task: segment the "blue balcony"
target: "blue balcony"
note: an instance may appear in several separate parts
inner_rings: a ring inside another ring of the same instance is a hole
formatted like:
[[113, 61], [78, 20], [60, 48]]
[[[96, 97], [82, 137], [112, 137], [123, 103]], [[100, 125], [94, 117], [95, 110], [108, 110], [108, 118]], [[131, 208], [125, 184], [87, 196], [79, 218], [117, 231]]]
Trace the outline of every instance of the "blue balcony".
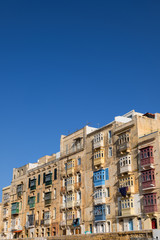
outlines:
[[106, 219], [106, 205], [104, 204], [100, 205], [98, 205], [94, 207], [94, 220], [97, 221], [105, 221]]
[[105, 185], [105, 180], [108, 180], [109, 178], [108, 168], [104, 169], [102, 169], [93, 173], [93, 177], [94, 187], [102, 186]]

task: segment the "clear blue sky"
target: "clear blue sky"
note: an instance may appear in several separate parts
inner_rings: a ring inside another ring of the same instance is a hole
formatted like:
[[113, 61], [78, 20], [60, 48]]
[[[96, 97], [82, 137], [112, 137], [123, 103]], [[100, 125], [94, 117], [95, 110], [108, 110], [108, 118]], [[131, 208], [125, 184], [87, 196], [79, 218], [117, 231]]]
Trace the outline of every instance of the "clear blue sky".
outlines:
[[29, 162], [34, 162], [43, 155], [59, 151], [60, 135], [75, 131], [90, 122], [91, 126], [101, 126], [113, 120], [115, 115], [121, 115], [132, 109], [141, 112], [160, 112], [159, 104], [160, 100], [160, 0], [150, 1], [146, 0], [138, 1], [119, 0], [106, 1], [83, 0], [77, 1], [55, 0], [6, 0], [0, 2], [0, 109], [1, 113], [0, 122], [0, 155], [1, 159], [0, 188], [9, 185], [11, 181], [13, 167], [19, 167]]

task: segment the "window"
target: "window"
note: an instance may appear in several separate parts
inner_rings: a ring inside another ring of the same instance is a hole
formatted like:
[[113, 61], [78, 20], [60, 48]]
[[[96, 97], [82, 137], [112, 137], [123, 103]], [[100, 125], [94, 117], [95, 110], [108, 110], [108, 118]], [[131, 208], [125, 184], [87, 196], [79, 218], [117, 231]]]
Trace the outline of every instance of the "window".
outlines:
[[78, 165], [81, 165], [81, 158], [78, 158]]
[[77, 182], [79, 182], [80, 184], [81, 180], [81, 175], [80, 172], [77, 176]]
[[38, 185], [40, 185], [40, 173], [38, 176]]
[[37, 203], [39, 203], [40, 197], [40, 193], [37, 193]]
[[112, 135], [111, 131], [112, 130], [108, 131], [108, 143], [111, 144], [112, 142]]
[[65, 170], [67, 170], [67, 163], [65, 163]]
[[78, 201], [81, 200], [81, 191], [77, 192], [77, 199]]
[[108, 186], [106, 189], [106, 197], [110, 197], [110, 190]]
[[129, 155], [125, 156], [121, 158], [120, 159], [120, 167], [130, 166], [131, 164], [131, 156]]
[[56, 208], [54, 208], [53, 211], [53, 219], [56, 219]]
[[150, 170], [144, 171], [142, 173], [142, 182], [153, 181], [155, 179], [154, 170], [154, 169]]
[[54, 171], [54, 180], [58, 179], [57, 178], [57, 168], [55, 168]]
[[54, 199], [56, 199], [56, 188], [54, 188]]
[[109, 147], [108, 152], [108, 157], [112, 157], [112, 147]]

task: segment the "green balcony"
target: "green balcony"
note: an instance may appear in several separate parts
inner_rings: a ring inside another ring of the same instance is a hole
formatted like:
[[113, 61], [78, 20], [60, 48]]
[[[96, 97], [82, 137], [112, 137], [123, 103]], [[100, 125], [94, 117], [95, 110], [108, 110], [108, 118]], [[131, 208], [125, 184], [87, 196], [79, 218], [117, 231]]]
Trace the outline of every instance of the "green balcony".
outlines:
[[29, 197], [28, 204], [29, 202], [29, 208], [31, 209], [35, 207], [35, 196], [33, 197]]
[[36, 188], [36, 179], [32, 179], [31, 181], [30, 179], [30, 190], [35, 190]]
[[45, 186], [52, 185], [52, 173], [48, 173], [50, 174], [45, 175]]
[[12, 216], [13, 215], [19, 214], [19, 202], [15, 202], [17, 203], [12, 203], [11, 212]]
[[45, 192], [45, 206], [50, 205], [51, 205], [51, 192], [47, 192], [46, 194]]

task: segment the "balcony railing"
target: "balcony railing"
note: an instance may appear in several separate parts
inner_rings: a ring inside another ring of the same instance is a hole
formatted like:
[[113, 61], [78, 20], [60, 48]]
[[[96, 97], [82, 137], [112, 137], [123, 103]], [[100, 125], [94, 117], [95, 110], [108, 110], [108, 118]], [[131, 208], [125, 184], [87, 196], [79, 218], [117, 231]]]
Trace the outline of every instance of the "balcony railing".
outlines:
[[122, 152], [130, 152], [130, 143], [128, 142], [124, 142], [123, 144], [117, 145], [117, 151]]
[[94, 166], [96, 169], [99, 165], [99, 167], [103, 167], [104, 163], [104, 157], [100, 157], [95, 159], [94, 160]]
[[155, 180], [149, 180], [151, 181], [142, 182], [142, 188], [143, 190], [147, 189], [151, 189], [155, 187], [156, 185], [155, 184]]
[[83, 144], [80, 144], [76, 146], [76, 147], [69, 150], [68, 151], [60, 152], [60, 156], [63, 157], [71, 155], [84, 149]]
[[125, 166], [120, 166], [120, 173], [131, 172], [132, 170], [132, 169], [131, 165], [127, 165]]
[[67, 184], [67, 191], [74, 191], [74, 184]]
[[123, 209], [122, 210], [122, 216], [126, 216], [135, 215], [135, 211], [134, 208], [125, 208]]
[[102, 141], [95, 142], [93, 143], [93, 147], [94, 149], [102, 147], [104, 147], [104, 140], [100, 140]]
[[148, 157], [147, 157], [140, 160], [142, 168], [144, 166], [145, 166], [149, 165], [154, 164], [154, 157], [150, 157], [152, 156]]
[[74, 206], [74, 201], [70, 201], [66, 203], [66, 207], [69, 208], [73, 208]]
[[101, 197], [99, 198], [94, 198], [94, 205], [105, 204], [106, 202], [106, 201], [105, 197]]
[[45, 199], [45, 206], [50, 205], [51, 205], [51, 199], [47, 199], [46, 201]]
[[157, 212], [157, 205], [152, 205], [148, 206], [144, 206], [144, 212], [147, 213]]

